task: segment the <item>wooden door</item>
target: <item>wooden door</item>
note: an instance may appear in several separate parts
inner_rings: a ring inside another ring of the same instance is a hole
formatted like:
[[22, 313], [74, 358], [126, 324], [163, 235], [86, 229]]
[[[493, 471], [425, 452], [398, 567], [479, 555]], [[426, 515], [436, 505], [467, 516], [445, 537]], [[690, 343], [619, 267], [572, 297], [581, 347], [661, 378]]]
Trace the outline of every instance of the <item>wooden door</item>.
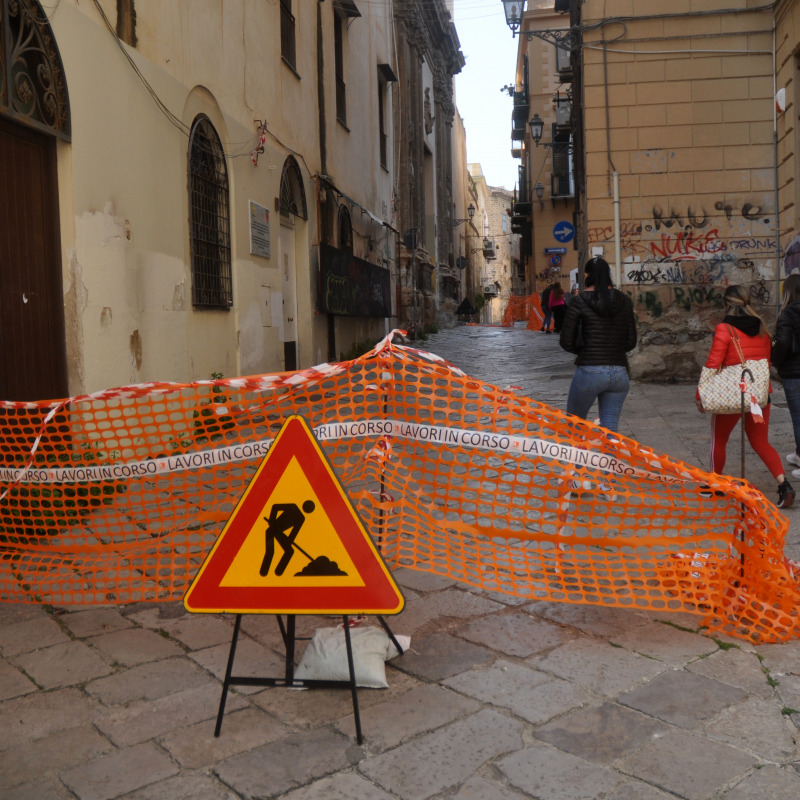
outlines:
[[297, 332], [298, 328], [297, 315], [295, 246], [295, 227], [291, 224], [285, 223], [282, 218], [279, 230], [279, 249], [282, 274], [282, 299], [283, 307], [281, 331], [281, 338], [284, 344], [284, 370], [291, 371], [298, 369], [297, 348]]
[[0, 399], [21, 400], [55, 399], [65, 397], [68, 391], [66, 361], [64, 314], [61, 268], [55, 138], [0, 116]]

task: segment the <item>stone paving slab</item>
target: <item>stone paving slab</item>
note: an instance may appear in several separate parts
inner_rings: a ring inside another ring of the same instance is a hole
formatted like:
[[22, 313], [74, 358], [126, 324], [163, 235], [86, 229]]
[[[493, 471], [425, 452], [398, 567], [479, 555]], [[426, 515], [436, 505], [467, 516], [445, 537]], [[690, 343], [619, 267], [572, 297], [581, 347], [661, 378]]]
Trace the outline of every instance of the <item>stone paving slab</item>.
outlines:
[[[425, 685], [411, 690], [398, 697], [389, 697], [383, 702], [360, 710], [361, 727], [369, 742], [370, 753], [382, 752], [418, 735], [434, 730], [459, 718], [477, 712], [480, 707], [477, 702], [433, 685]], [[339, 720], [335, 726], [345, 735], [351, 735], [354, 728], [354, 716], [351, 714]]]
[[584, 708], [559, 718], [537, 728], [535, 734], [537, 738], [567, 752], [589, 761], [608, 766], [621, 757], [629, 755], [651, 740], [666, 734], [671, 729], [668, 725], [649, 716], [626, 708], [615, 703], [608, 702], [596, 707]]
[[612, 697], [654, 677], [669, 668], [661, 662], [618, 647], [613, 647], [608, 642], [584, 637], [567, 643], [542, 656], [528, 659], [529, 663], [538, 670], [584, 687], [593, 692]]
[[67, 688], [44, 693], [40, 692], [13, 699], [0, 703], [0, 730], [3, 734], [0, 738], [0, 749], [7, 749], [21, 742], [27, 742], [43, 738], [56, 731], [67, 731], [91, 722], [97, 705], [79, 690], [74, 688]]
[[70, 639], [53, 619], [46, 615], [41, 614], [29, 619], [8, 624], [0, 624], [0, 649], [5, 657], [15, 656], [34, 651], [54, 645], [68, 643]]
[[151, 743], [145, 743], [103, 756], [89, 763], [64, 772], [62, 776], [64, 783], [83, 800], [111, 800], [125, 793], [147, 784], [156, 782], [176, 773], [180, 770], [165, 753]]
[[524, 658], [543, 651], [551, 649], [575, 636], [574, 631], [521, 612], [505, 614], [491, 614], [472, 621], [456, 629], [458, 636], [506, 655]]
[[39, 739], [33, 747], [27, 742], [0, 752], [0, 796], [6, 797], [11, 788], [22, 784], [35, 782], [45, 773], [54, 773], [94, 759], [115, 749], [111, 742], [91, 726], [85, 725], [71, 729], [67, 732], [59, 731]]
[[117, 608], [95, 607], [63, 614], [58, 617], [60, 624], [67, 628], [74, 637], [81, 638], [95, 636], [132, 627], [133, 623], [120, 613]]
[[178, 775], [149, 785], [143, 788], [120, 796], [120, 800], [239, 800], [241, 796], [220, 782], [215, 776], [183, 771]]
[[537, 725], [575, 708], [588, 705], [593, 701], [591, 695], [580, 687], [557, 679], [524, 666], [498, 659], [489, 670], [470, 670], [445, 681], [445, 685], [485, 703], [505, 708], [520, 718]]
[[798, 783], [800, 776], [796, 768], [781, 768], [768, 765], [748, 775], [738, 786], [725, 792], [720, 796], [720, 800], [774, 800], [795, 800], [798, 796]]
[[669, 670], [656, 676], [646, 684], [620, 696], [619, 701], [625, 705], [682, 728], [692, 729], [727, 708], [742, 701], [746, 696], [746, 691], [685, 670]]
[[205, 767], [280, 738], [287, 734], [287, 728], [259, 709], [245, 708], [231, 713], [226, 713], [223, 722], [224, 736], [214, 737], [215, 722], [209, 719], [179, 729], [159, 738], [159, 744], [183, 767], [191, 769]]
[[[275, 797], [319, 777], [351, 766], [353, 762], [348, 754], [349, 739], [336, 732], [326, 729], [316, 729], [284, 738], [222, 762], [213, 771], [226, 784], [245, 797]], [[362, 754], [358, 753], [353, 759], [358, 760]]]
[[415, 676], [431, 680], [438, 681], [457, 674], [470, 667], [491, 661], [495, 655], [489, 650], [464, 641], [448, 634], [434, 634], [414, 641], [412, 649], [393, 661], [396, 667]]
[[181, 690], [195, 687], [208, 682], [209, 674], [194, 662], [184, 657], [174, 657], [157, 661], [147, 662], [92, 681], [86, 685], [85, 690], [106, 705], [113, 706], [126, 705], [138, 700], [155, 700]]
[[6, 662], [0, 662], [0, 702], [5, 700], [36, 691], [36, 685], [24, 674], [17, 668]]
[[618, 766], [621, 771], [639, 778], [688, 800], [706, 800], [736, 783], [758, 764], [758, 760], [744, 751], [689, 734], [672, 731], [631, 756], [619, 762]]
[[798, 745], [798, 730], [775, 703], [759, 697], [752, 697], [726, 709], [704, 725], [703, 730], [711, 739], [736, 746], [765, 760], [773, 763], [800, 762], [800, 749]]
[[152, 631], [141, 629], [119, 630], [91, 638], [87, 641], [99, 651], [106, 654], [110, 659], [126, 666], [131, 666], [145, 662], [178, 655], [183, 655], [183, 650], [174, 642]]
[[41, 687], [47, 689], [77, 685], [107, 675], [113, 671], [111, 660], [80, 641], [68, 641], [67, 643], [21, 654], [14, 658], [14, 662], [21, 668]]
[[622, 783], [621, 776], [609, 769], [586, 761], [547, 745], [538, 745], [519, 750], [498, 761], [496, 766], [509, 782], [513, 786], [536, 800], [594, 800], [599, 797], [606, 798]]
[[366, 760], [359, 764], [359, 771], [404, 800], [424, 800], [466, 781], [485, 763], [501, 754], [518, 749], [522, 743], [523, 725], [495, 711], [484, 709], [473, 715], [418, 738], [387, 753]]
[[[211, 680], [205, 684], [165, 696], [152, 701], [136, 701], [117, 709], [103, 709], [95, 714], [94, 724], [120, 748], [141, 743], [187, 725], [216, 718], [220, 697], [219, 685]], [[226, 704], [226, 711], [231, 712], [246, 706], [245, 700], [230, 692]]]

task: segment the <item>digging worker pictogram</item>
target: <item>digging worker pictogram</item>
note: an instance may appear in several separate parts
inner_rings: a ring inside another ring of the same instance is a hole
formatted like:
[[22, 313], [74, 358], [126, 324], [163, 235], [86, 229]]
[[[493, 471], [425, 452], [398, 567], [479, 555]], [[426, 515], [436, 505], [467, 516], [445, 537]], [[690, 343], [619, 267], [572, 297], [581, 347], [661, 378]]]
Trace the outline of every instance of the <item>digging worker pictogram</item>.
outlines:
[[301, 576], [346, 576], [347, 573], [341, 570], [336, 562], [323, 555], [313, 556], [295, 542], [308, 514], [315, 510], [315, 503], [310, 500], [305, 500], [301, 509], [294, 503], [277, 503], [273, 505], [268, 516], [263, 519], [268, 523], [265, 533], [265, 555], [258, 573], [265, 578], [269, 573], [275, 553], [275, 542], [281, 546], [283, 553], [274, 570], [274, 576], [281, 577], [291, 561], [296, 549], [311, 562], [294, 575]]
[[265, 555], [259, 572], [261, 576], [267, 576], [274, 556], [276, 540], [284, 551], [275, 569], [275, 576], [282, 575], [292, 558], [295, 548], [311, 559], [309, 555], [294, 543], [306, 519], [305, 514], [310, 514], [315, 508], [314, 501], [307, 500], [303, 503], [302, 510], [294, 503], [277, 503], [272, 506], [268, 517], [263, 518], [268, 523], [265, 535]]

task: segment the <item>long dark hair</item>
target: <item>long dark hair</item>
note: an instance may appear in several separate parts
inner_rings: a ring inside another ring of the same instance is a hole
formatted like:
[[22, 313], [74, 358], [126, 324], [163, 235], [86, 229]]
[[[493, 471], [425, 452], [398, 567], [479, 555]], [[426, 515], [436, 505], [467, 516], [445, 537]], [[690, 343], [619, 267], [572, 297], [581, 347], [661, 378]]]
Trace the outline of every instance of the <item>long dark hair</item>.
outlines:
[[610, 290], [613, 286], [609, 264], [601, 256], [596, 256], [586, 262], [585, 269], [585, 287], [594, 287], [594, 290], [601, 295], [608, 295]]
[[800, 275], [792, 274], [785, 279], [782, 289], [782, 309], [796, 302], [800, 301]]

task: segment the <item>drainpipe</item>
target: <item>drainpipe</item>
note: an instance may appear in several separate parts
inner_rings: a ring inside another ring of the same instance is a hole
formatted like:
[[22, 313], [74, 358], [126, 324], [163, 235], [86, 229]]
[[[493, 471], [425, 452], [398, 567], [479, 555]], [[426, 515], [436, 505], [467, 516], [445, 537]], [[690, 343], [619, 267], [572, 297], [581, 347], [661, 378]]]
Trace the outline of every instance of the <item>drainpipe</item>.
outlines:
[[777, 92], [777, 68], [776, 45], [776, 22], [773, 18], [772, 46], [773, 66], [773, 142], [774, 164], [775, 226], [775, 262], [776, 266], [775, 283], [775, 292], [776, 314], [780, 314], [781, 300], [780, 294], [782, 269], [781, 258], [781, 237], [778, 172], [778, 144], [777, 121], [777, 105], [775, 99]]
[[603, 40], [603, 58], [604, 80], [606, 127], [606, 140], [608, 164], [612, 171], [613, 191], [614, 227], [615, 255], [615, 266], [614, 271], [616, 278], [615, 285], [621, 290], [622, 284], [621, 248], [619, 199], [619, 174], [614, 164], [611, 154], [610, 131], [610, 110], [608, 86], [607, 53], [607, 43]]
[[621, 243], [620, 222], [619, 172], [614, 170], [613, 175], [613, 199], [614, 221], [615, 262], [616, 266], [616, 285], [620, 290], [622, 286]]

